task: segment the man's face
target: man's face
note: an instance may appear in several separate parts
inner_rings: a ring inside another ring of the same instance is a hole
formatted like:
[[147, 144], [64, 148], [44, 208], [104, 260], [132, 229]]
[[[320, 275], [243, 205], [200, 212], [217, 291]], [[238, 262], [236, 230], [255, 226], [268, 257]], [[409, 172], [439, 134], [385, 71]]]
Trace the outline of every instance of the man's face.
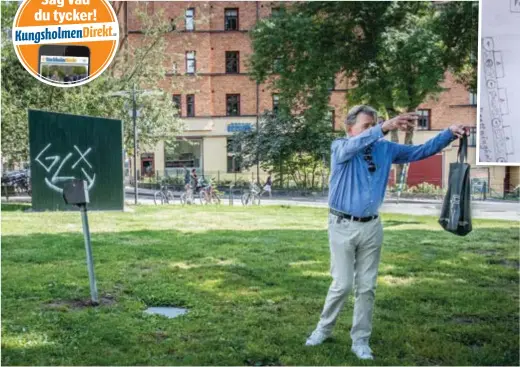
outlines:
[[361, 113], [357, 115], [356, 123], [355, 124], [348, 127], [348, 130], [349, 136], [353, 137], [356, 136], [360, 134], [367, 129], [375, 125], [375, 121], [373, 117], [373, 116], [370, 115], [365, 113]]

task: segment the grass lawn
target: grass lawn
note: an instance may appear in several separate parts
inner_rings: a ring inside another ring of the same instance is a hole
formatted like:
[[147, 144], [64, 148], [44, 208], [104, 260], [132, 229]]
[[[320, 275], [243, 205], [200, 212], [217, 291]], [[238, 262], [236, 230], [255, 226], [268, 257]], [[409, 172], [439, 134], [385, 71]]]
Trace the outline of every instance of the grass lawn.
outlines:
[[[476, 220], [471, 234], [462, 239], [441, 230], [434, 217], [415, 217], [403, 215], [384, 215], [385, 233], [376, 300], [371, 345], [376, 355], [375, 362], [360, 362], [350, 353], [350, 331], [353, 299], [348, 301], [335, 329], [333, 338], [320, 346], [310, 348], [303, 345], [318, 320], [330, 281], [325, 209], [296, 207], [164, 207], [140, 206], [133, 212], [89, 213], [98, 290], [106, 303], [96, 308], [84, 306], [82, 302], [90, 298], [80, 213], [25, 213], [15, 206], [2, 206], [2, 365], [382, 365], [519, 365], [519, 225], [515, 222]], [[179, 306], [189, 308], [189, 314], [173, 319], [143, 314], [148, 306]]]

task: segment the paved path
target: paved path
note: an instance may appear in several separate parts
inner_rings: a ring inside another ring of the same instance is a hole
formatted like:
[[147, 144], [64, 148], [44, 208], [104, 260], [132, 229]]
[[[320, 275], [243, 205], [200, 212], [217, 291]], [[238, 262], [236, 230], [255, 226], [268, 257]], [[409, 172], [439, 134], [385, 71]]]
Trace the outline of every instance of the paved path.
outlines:
[[[472, 214], [474, 218], [497, 219], [520, 221], [520, 203], [516, 202], [494, 201], [472, 201]], [[439, 216], [442, 204], [440, 200], [423, 200], [403, 199], [397, 204], [395, 199], [390, 198], [385, 201], [380, 212], [389, 213], [397, 213], [413, 215], [428, 215]], [[325, 198], [294, 198], [270, 199], [266, 198], [262, 198], [261, 205], [289, 205], [294, 206], [327, 207], [327, 203]], [[155, 205], [152, 196], [143, 194], [139, 195], [139, 203], [146, 205]], [[127, 191], [125, 197], [125, 202], [131, 206], [134, 202], [134, 197], [133, 192]], [[8, 202], [30, 202], [30, 197], [11, 197]], [[233, 201], [233, 205], [238, 206], [242, 206], [238, 194]], [[229, 205], [229, 198], [225, 197], [222, 201], [222, 205]], [[177, 197], [173, 205], [181, 205]], [[5, 197], [2, 197], [2, 203], [5, 203]]]
[[[493, 219], [499, 219], [516, 221], [520, 221], [520, 203], [500, 201], [472, 201], [472, 215], [474, 218]], [[388, 198], [384, 203], [380, 211], [387, 213], [397, 213], [415, 215], [430, 215], [439, 216], [442, 204], [440, 200], [401, 199], [398, 204], [394, 198]], [[268, 199], [267, 197], [261, 199], [261, 205], [283, 205], [300, 206], [321, 207], [326, 208], [328, 205], [325, 198], [318, 198], [314, 199], [300, 198]], [[153, 197], [146, 195], [141, 195], [138, 203], [154, 205]], [[134, 204], [134, 194], [127, 192], [125, 201], [129, 204]], [[237, 194], [233, 201], [233, 206], [242, 205]], [[225, 196], [221, 203], [224, 205], [229, 205], [229, 198]], [[174, 205], [180, 205], [180, 201], [176, 198]]]

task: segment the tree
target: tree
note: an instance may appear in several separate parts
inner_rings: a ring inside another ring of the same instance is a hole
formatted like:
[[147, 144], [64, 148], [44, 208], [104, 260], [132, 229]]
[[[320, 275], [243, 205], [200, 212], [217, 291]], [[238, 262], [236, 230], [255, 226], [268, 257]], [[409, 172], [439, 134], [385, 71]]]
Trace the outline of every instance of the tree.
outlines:
[[416, 13], [425, 8], [426, 4], [419, 2], [303, 2], [294, 4], [276, 16], [260, 21], [252, 32], [253, 53], [250, 62], [253, 77], [259, 82], [267, 82], [280, 93], [280, 105], [285, 105], [292, 110], [302, 110], [307, 118], [320, 120], [326, 114], [330, 93], [330, 82], [337, 74], [342, 74], [351, 81], [362, 69], [370, 66], [370, 62], [376, 58], [383, 40], [385, 30], [399, 25], [409, 12]]
[[[444, 49], [440, 36], [433, 31], [437, 15], [430, 9], [425, 9], [418, 14], [407, 13], [400, 25], [386, 30], [383, 34], [379, 52], [366, 68], [361, 69], [357, 75], [356, 86], [349, 94], [349, 100], [355, 103], [361, 102], [370, 104], [381, 110], [385, 110], [393, 114], [404, 112], [412, 112], [429, 97], [433, 97], [443, 90], [440, 84], [444, 79], [445, 68], [443, 59]], [[408, 129], [405, 135], [405, 144], [413, 144], [414, 129]], [[398, 177], [400, 177], [403, 166], [399, 165], [396, 171]], [[393, 141], [398, 142], [397, 131], [391, 135]]]
[[[452, 8], [435, 7], [429, 2], [311, 2], [296, 4], [277, 16], [259, 23], [252, 34], [254, 54], [251, 59], [254, 77], [260, 82], [267, 81], [275, 88], [280, 90], [281, 104], [285, 103], [291, 109], [305, 109], [306, 115], [318, 119], [325, 113], [329, 95], [327, 83], [335, 75], [341, 73], [353, 84], [348, 96], [350, 103], [370, 103], [390, 117], [400, 112], [413, 111], [429, 97], [433, 97], [442, 90], [441, 86], [448, 63], [447, 48], [439, 27], [444, 11]], [[405, 143], [412, 144], [413, 130], [406, 132]], [[393, 140], [397, 141], [397, 134], [393, 134]], [[276, 71], [272, 66], [276, 59]]]
[[478, 33], [479, 1], [450, 1], [440, 5], [440, 13], [435, 24], [435, 32], [440, 35], [445, 48], [444, 51], [444, 60], [446, 68], [453, 72], [458, 82], [462, 84], [471, 92], [476, 93], [477, 89], [477, 66], [478, 44], [479, 40]]
[[[28, 161], [27, 109], [40, 109], [58, 112], [122, 119], [124, 128], [124, 143], [127, 153], [131, 153], [133, 149], [133, 131], [129, 109], [131, 105], [123, 99], [107, 96], [112, 92], [131, 89], [135, 84], [137, 88], [152, 88], [162, 83], [168, 92], [174, 80], [165, 83], [166, 66], [171, 64], [166, 48], [164, 37], [171, 29], [171, 25], [159, 11], [151, 16], [139, 9], [138, 15], [142, 20], [142, 38], [140, 43], [128, 44], [120, 49], [112, 65], [102, 75], [87, 85], [71, 88], [52, 87], [38, 81], [25, 70], [17, 59], [10, 37], [2, 37], [2, 154], [5, 159], [19, 162]], [[138, 99], [141, 111], [138, 120], [140, 146], [152, 146], [162, 139], [173, 143], [181, 131], [182, 125], [169, 93], [162, 96]], [[10, 35], [10, 30], [18, 2], [2, 2], [2, 30]]]
[[260, 117], [260, 129], [246, 132], [241, 132], [233, 134], [233, 149], [236, 153], [236, 159], [242, 167], [247, 168], [254, 166], [259, 161], [264, 170], [273, 171], [279, 181], [283, 182], [284, 175], [291, 177], [297, 186], [305, 188], [317, 186], [317, 177], [326, 172], [328, 168], [327, 162], [323, 160], [324, 155], [328, 158], [331, 143], [339, 134], [332, 131], [330, 119], [326, 118], [312, 124], [305, 121], [304, 116], [294, 116], [281, 112], [277, 114], [266, 112]]

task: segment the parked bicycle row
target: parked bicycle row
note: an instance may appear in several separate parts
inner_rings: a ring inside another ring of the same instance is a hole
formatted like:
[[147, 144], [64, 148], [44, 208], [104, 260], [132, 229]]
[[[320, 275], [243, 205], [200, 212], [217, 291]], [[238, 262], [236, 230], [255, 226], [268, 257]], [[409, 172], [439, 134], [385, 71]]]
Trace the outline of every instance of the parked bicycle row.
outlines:
[[[197, 200], [201, 205], [214, 204], [220, 204], [222, 195], [215, 187], [213, 178], [206, 180], [204, 176], [199, 178], [196, 173], [195, 168], [189, 171], [185, 168], [184, 190], [179, 197], [181, 205], [189, 205], [196, 204]], [[271, 190], [272, 180], [270, 175], [261, 189], [252, 179], [248, 190], [241, 195], [241, 201], [243, 206], [252, 205], [260, 205], [260, 199], [263, 194], [268, 193], [271, 198], [272, 195]], [[172, 190], [168, 189], [167, 185], [161, 184], [159, 190], [154, 195], [154, 201], [156, 205], [163, 204], [173, 204], [175, 200], [175, 196]]]

